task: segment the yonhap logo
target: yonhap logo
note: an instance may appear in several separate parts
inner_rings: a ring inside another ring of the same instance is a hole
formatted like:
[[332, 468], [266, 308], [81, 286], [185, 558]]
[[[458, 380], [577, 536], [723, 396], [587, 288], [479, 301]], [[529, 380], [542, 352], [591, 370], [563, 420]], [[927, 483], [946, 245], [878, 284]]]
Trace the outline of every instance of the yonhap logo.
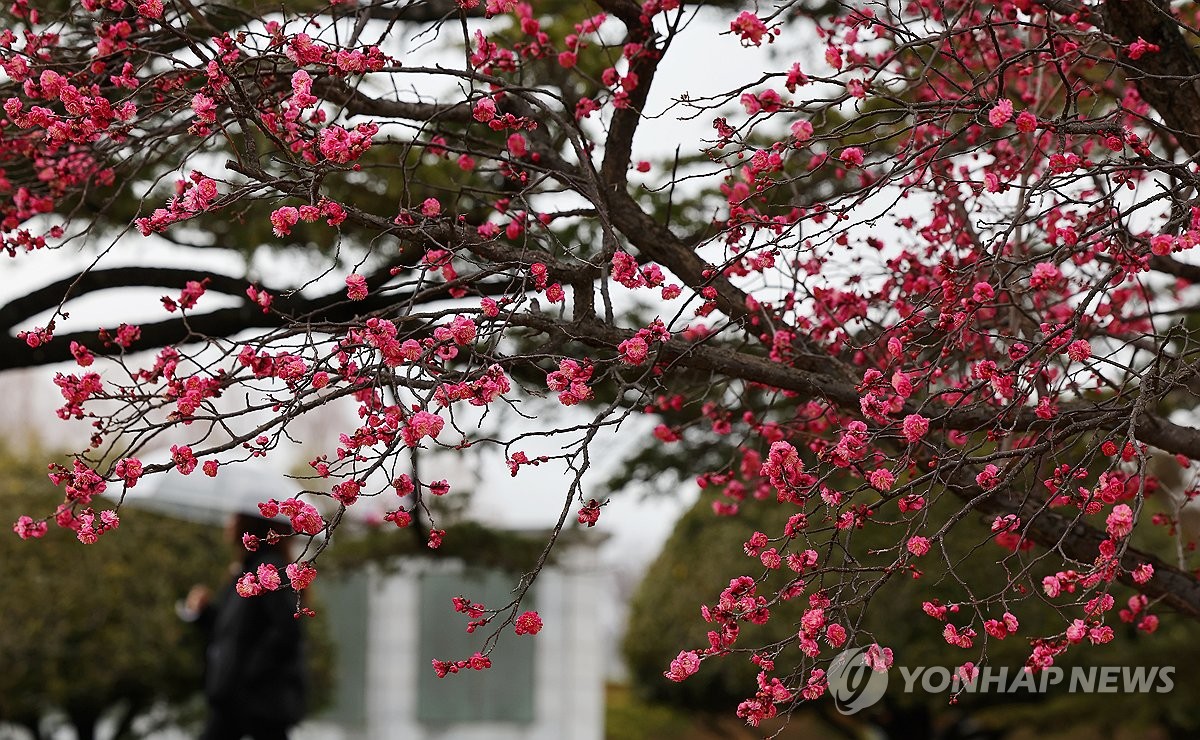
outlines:
[[[1069, 693], [1171, 693], [1175, 687], [1174, 666], [1049, 666], [1036, 671], [1023, 667], [1013, 670], [1007, 667], [967, 663], [956, 668], [941, 666], [897, 667], [902, 682], [896, 684], [896, 690], [911, 694], [919, 689], [928, 694], [995, 693], [1006, 694], [1029, 693], [1045, 694], [1054, 688]], [[828, 691], [838, 711], [845, 715], [853, 715], [878, 703], [888, 688], [891, 651], [874, 646], [845, 650], [833, 658], [826, 673]]]
[[851, 715], [875, 704], [883, 697], [888, 685], [888, 673], [873, 670], [866, 661], [867, 648], [845, 650], [833, 659], [826, 673], [829, 691], [839, 712], [846, 715]]

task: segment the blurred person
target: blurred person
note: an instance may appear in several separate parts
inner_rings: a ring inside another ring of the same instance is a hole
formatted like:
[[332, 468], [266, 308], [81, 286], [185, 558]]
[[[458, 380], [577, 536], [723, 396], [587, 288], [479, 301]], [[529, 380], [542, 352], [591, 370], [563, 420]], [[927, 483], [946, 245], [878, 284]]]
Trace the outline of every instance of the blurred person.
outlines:
[[[227, 537], [245, 556], [230, 565], [231, 578], [214, 600], [212, 592], [203, 585], [194, 586], [179, 607], [180, 617], [197, 625], [203, 633], [206, 647], [204, 691], [209, 712], [201, 740], [239, 740], [247, 736], [255, 740], [287, 740], [288, 730], [304, 716], [308, 683], [301, 626], [296, 617], [296, 594], [288, 586], [284, 569], [291, 560], [284, 536], [291, 534], [289, 525], [247, 514], [233, 514], [226, 524]], [[240, 596], [238, 583], [245, 573], [258, 574], [263, 566], [273, 566], [282, 582], [274, 591], [257, 585], [257, 580], [241, 584], [242, 591], [259, 591], [256, 595]]]

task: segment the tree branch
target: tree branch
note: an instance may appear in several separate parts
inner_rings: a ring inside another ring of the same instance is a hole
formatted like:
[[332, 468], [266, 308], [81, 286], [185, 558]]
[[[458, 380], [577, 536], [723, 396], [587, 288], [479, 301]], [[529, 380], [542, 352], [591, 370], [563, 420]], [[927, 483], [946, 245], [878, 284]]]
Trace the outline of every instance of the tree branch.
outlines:
[[1142, 98], [1156, 110], [1169, 130], [1188, 154], [1194, 156], [1200, 153], [1200, 60], [1172, 16], [1169, 3], [1165, 0], [1106, 0], [1103, 8], [1106, 30], [1128, 45], [1140, 38], [1159, 47], [1159, 51], [1144, 55], [1135, 60], [1118, 51], [1128, 79], [1135, 83]]
[[357, 115], [425, 121], [434, 120], [465, 124], [472, 122], [471, 107], [467, 103], [445, 104], [438, 104], [379, 99], [371, 97], [344, 84], [341, 80], [325, 77], [315, 81], [313, 87], [315, 92], [328, 100], [345, 106], [348, 112]]
[[248, 283], [245, 279], [215, 273], [189, 269], [145, 267], [125, 267], [121, 268], [93, 269], [56, 281], [12, 300], [0, 308], [0, 328], [9, 329], [39, 313], [54, 309], [68, 301], [90, 293], [125, 287], [160, 287], [170, 289], [182, 289], [189, 280], [209, 280], [208, 289], [230, 295], [243, 295]]
[[[418, 292], [374, 291], [363, 301], [349, 301], [341, 290], [313, 298], [305, 298], [299, 294], [275, 296], [271, 311], [264, 313], [258, 305], [248, 301], [243, 306], [181, 316], [157, 322], [140, 324], [141, 336], [130, 351], [141, 351], [184, 343], [203, 341], [211, 337], [228, 337], [246, 329], [263, 329], [351, 321], [373, 314], [395, 317], [395, 308], [414, 300], [431, 301], [447, 299], [453, 284], [425, 287]], [[10, 336], [0, 337], [0, 371], [74, 360], [69, 344], [76, 341], [100, 355], [119, 354], [122, 350], [119, 346], [97, 347], [97, 330], [87, 330], [57, 336], [36, 348], [29, 348], [25, 342]], [[476, 295], [505, 295], [512, 289], [508, 282], [473, 282], [470, 289]], [[378, 276], [368, 276], [369, 285]]]

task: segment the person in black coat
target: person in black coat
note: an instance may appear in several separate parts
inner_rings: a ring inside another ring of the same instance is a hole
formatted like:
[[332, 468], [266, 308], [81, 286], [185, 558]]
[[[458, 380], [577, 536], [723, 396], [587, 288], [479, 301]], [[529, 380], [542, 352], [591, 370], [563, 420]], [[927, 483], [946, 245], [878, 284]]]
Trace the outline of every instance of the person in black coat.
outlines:
[[[240, 740], [246, 736], [258, 740], [286, 740], [289, 728], [298, 723], [305, 713], [307, 682], [301, 625], [296, 618], [297, 595], [288, 585], [285, 569], [290, 560], [284, 541], [271, 534], [291, 534], [288, 525], [241, 513], [231, 518], [227, 531], [246, 557], [232, 566], [233, 578], [215, 599], [205, 586], [193, 587], [180, 611], [183, 618], [198, 624], [206, 641], [204, 690], [210, 714], [201, 740]], [[273, 566], [281, 582], [274, 591], [257, 584], [257, 575], [263, 565]], [[256, 580], [241, 584], [242, 591], [259, 591], [258, 595], [243, 596], [238, 593], [239, 580], [246, 573], [256, 574]], [[252, 535], [257, 542], [256, 550], [244, 551], [243, 534]]]

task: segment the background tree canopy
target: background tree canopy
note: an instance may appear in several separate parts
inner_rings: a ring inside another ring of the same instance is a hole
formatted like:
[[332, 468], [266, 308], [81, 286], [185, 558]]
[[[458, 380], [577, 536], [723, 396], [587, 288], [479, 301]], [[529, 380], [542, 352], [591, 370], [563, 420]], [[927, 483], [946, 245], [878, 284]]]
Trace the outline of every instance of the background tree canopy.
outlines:
[[[44, 721], [58, 715], [72, 725], [81, 740], [93, 737], [97, 722], [105, 716], [119, 727], [117, 737], [129, 737], [132, 723], [152, 710], [185, 710], [200, 688], [203, 649], [192, 627], [178, 619], [174, 605], [195, 583], [214, 582], [224, 571], [228, 549], [216, 529], [139, 512], [124, 518], [119, 529], [130, 536], [107, 538], [82, 551], [72, 532], [57, 529], [39, 543], [0, 537], [0, 661], [11, 668], [0, 673], [0, 720], [19, 724], [36, 733], [51, 726]], [[32, 507], [54, 505], [58, 492], [46, 477], [44, 452], [26, 456], [0, 446], [0, 513], [9, 520]], [[163, 719], [185, 715], [166, 713]]]

